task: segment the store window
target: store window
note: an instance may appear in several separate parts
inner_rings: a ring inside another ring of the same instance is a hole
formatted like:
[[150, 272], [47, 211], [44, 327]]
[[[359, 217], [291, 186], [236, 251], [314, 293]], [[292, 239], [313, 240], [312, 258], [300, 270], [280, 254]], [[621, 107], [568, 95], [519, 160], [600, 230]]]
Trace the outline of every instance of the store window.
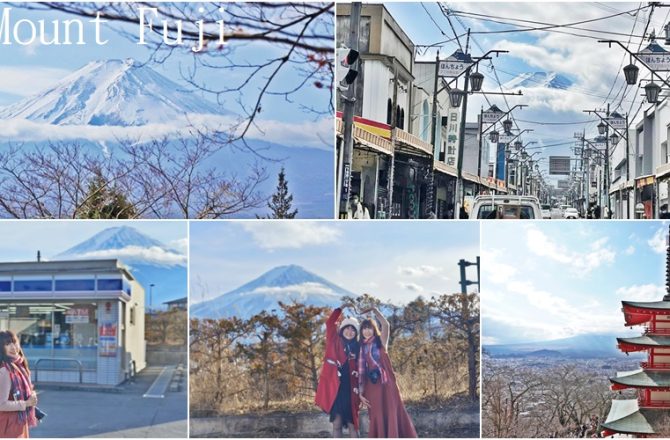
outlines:
[[97, 279], [97, 290], [105, 291], [116, 290], [122, 290], [123, 284], [121, 278], [117, 279]]
[[0, 281], [0, 292], [11, 292], [11, 281]]
[[0, 307], [0, 317], [7, 316], [7, 327], [18, 335], [21, 345], [33, 368], [40, 359], [50, 359], [63, 364], [63, 368], [71, 368], [74, 360], [80, 361], [85, 370], [94, 370], [97, 366], [97, 353], [98, 339], [96, 310], [97, 306], [93, 303], [77, 303], [53, 302], [49, 303], [25, 302]]
[[55, 282], [55, 291], [95, 291], [95, 279], [76, 280], [78, 279], [64, 279], [60, 280], [58, 278]]
[[52, 291], [53, 287], [53, 284], [52, 280], [14, 280], [14, 292], [33, 292]]

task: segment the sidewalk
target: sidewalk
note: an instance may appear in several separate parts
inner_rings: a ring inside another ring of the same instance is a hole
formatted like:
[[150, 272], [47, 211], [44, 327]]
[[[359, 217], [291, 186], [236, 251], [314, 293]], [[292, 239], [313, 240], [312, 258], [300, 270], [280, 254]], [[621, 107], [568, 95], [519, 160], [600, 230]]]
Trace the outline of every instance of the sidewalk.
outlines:
[[164, 398], [144, 398], [143, 396], [161, 372], [164, 367], [148, 367], [138, 375], [134, 383], [125, 384], [114, 392], [102, 390], [64, 390], [38, 386], [39, 408], [48, 414], [43, 423], [31, 430], [30, 435], [37, 438], [72, 437], [157, 438], [185, 438], [187, 434], [187, 394], [185, 390], [178, 392], [166, 392]]

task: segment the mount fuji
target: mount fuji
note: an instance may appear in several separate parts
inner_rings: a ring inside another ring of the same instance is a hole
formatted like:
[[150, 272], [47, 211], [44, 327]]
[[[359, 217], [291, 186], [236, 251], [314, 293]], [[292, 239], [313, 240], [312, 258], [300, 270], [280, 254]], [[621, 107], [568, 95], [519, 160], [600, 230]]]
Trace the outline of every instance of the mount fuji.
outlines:
[[152, 123], [166, 123], [182, 118], [188, 114], [224, 114], [223, 110], [214, 104], [184, 90], [179, 85], [147, 66], [130, 59], [122, 60], [113, 59], [91, 62], [64, 78], [52, 87], [0, 110], [0, 119], [24, 119], [58, 125], [129, 126], [140, 126]]
[[163, 303], [167, 301], [187, 297], [187, 267], [186, 256], [179, 251], [171, 248], [131, 227], [123, 226], [105, 229], [92, 237], [51, 258], [51, 260], [110, 259], [118, 259], [129, 268], [131, 273], [143, 287], [147, 296], [146, 303], [149, 307], [150, 284], [154, 284], [153, 291], [152, 305], [154, 309], [163, 308]]
[[217, 318], [235, 317], [247, 319], [263, 311], [279, 310], [278, 302], [289, 303], [294, 301], [313, 306], [334, 307], [341, 303], [344, 296], [356, 297], [357, 295], [342, 288], [321, 277], [306, 270], [300, 266], [294, 265], [276, 267], [236, 289], [210, 300], [195, 304], [190, 306], [190, 316], [196, 318]]
[[527, 72], [519, 75], [509, 81], [502, 86], [505, 89], [532, 88], [544, 88], [565, 90], [569, 88], [573, 85], [573, 82], [568, 78], [555, 72]]

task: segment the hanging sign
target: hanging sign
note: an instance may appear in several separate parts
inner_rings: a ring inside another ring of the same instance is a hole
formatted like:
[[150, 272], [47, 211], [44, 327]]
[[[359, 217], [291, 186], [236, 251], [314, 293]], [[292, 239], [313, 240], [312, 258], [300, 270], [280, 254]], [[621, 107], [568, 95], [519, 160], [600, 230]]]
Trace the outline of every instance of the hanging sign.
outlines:
[[473, 63], [469, 54], [465, 54], [459, 48], [449, 57], [444, 60], [439, 60], [438, 71], [438, 76], [447, 77], [457, 77], [467, 70]]
[[571, 159], [569, 156], [549, 156], [549, 175], [570, 175], [570, 171]]
[[512, 142], [515, 138], [516, 136], [512, 134], [500, 134], [499, 137], [499, 143], [500, 143], [506, 144]]
[[652, 41], [653, 42], [642, 51], [635, 55], [650, 69], [656, 71], [670, 71], [670, 53], [664, 49], [656, 42]]
[[504, 115], [505, 114], [504, 112], [490, 111], [486, 111], [482, 113], [482, 123], [485, 124], [493, 124], [500, 120]]
[[608, 124], [613, 128], [618, 130], [621, 129], [626, 129], [626, 120], [623, 118], [612, 117], [614, 118], [607, 118], [605, 119], [607, 123]]

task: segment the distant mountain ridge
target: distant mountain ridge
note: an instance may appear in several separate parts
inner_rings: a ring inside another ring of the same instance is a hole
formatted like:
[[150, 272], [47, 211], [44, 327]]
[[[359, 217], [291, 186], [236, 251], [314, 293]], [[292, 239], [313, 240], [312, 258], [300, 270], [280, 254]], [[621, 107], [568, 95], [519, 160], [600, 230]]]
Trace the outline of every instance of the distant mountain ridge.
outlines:
[[278, 302], [288, 303], [295, 301], [314, 306], [333, 307], [340, 304], [344, 296], [358, 296], [297, 265], [288, 265], [276, 267], [264, 273], [255, 279], [229, 292], [223, 294], [213, 299], [190, 305], [190, 317], [201, 318], [225, 318], [235, 316], [241, 318], [248, 318], [263, 311], [279, 310]]
[[507, 89], [526, 88], [544, 88], [565, 90], [571, 87], [574, 83], [568, 78], [555, 72], [543, 72], [528, 72], [520, 74], [503, 85], [503, 88]]
[[50, 258], [50, 260], [109, 259], [118, 259], [129, 268], [130, 272], [144, 288], [146, 296], [146, 305], [148, 306], [152, 295], [154, 309], [162, 308], [164, 302], [188, 296], [186, 256], [132, 227], [122, 226], [105, 229], [90, 238]]
[[619, 356], [623, 355], [617, 347], [617, 342], [616, 337], [622, 335], [608, 334], [589, 334], [585, 335], [579, 335], [568, 338], [553, 340], [513, 344], [487, 345], [483, 345], [483, 350], [495, 357], [513, 357], [540, 356], [544, 354], [550, 357], [554, 357], [559, 353], [566, 357], [598, 357]]
[[183, 90], [179, 85], [147, 66], [130, 59], [122, 60], [112, 59], [91, 62], [64, 78], [55, 85], [32, 96], [4, 108], [0, 109], [0, 119], [24, 119], [58, 125], [129, 126], [139, 126], [151, 123], [168, 123], [187, 114], [220, 114], [225, 113], [220, 107], [192, 93]]

